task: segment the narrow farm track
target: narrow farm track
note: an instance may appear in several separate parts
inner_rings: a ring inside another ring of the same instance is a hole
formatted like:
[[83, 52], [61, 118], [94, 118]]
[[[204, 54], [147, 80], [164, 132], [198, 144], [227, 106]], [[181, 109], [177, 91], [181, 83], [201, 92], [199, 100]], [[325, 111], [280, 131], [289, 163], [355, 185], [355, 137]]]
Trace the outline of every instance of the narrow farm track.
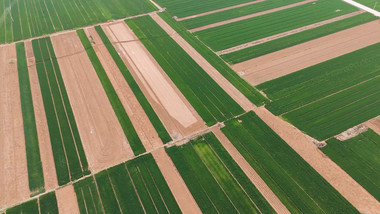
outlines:
[[45, 190], [51, 190], [57, 187], [58, 185], [56, 170], [54, 163], [54, 161], [49, 132], [42, 96], [40, 88], [35, 61], [32, 45], [30, 41], [25, 43], [25, 48], [28, 65], [29, 75], [32, 95], [36, 124], [39, 146], [44, 178], [45, 186]]
[[376, 20], [371, 22], [345, 30], [304, 43], [269, 54], [239, 63], [232, 66], [233, 69], [241, 74], [243, 78], [253, 85], [257, 85], [270, 80], [280, 77], [328, 60], [380, 42], [380, 20]]
[[121, 162], [132, 157], [133, 155], [122, 129], [113, 110], [105, 92], [87, 55], [80, 40], [74, 32], [52, 37], [53, 46], [56, 53], [59, 65], [61, 69], [62, 75], [71, 104], [87, 159], [89, 164], [89, 168], [95, 172]]
[[59, 213], [66, 214], [70, 213], [71, 214], [80, 214], [76, 195], [74, 191], [73, 185], [69, 185], [59, 189], [55, 192], [56, 194], [57, 201]]
[[244, 158], [234, 146], [222, 132], [219, 128], [213, 130], [213, 132], [223, 146], [230, 155], [243, 171], [258, 190], [273, 208], [277, 213], [281, 214], [285, 214], [290, 213], [286, 207], [278, 198], [267, 185], [257, 173]]
[[174, 40], [184, 49], [206, 73], [225, 90], [227, 94], [233, 98], [245, 111], [249, 111], [254, 105], [237, 89], [217, 70], [200, 54], [185, 40], [172, 28], [157, 14], [152, 14], [151, 16], [171, 37]]
[[254, 112], [271, 128], [311, 166], [344, 197], [357, 209], [362, 213], [377, 213], [380, 209], [380, 203], [359, 184], [342, 169], [318, 149], [315, 145], [310, 142], [310, 138], [299, 130], [290, 124], [277, 117], [263, 107], [258, 108], [254, 108]]
[[272, 9], [256, 13], [227, 20], [211, 24], [200, 27], [195, 28], [188, 30], [193, 33], [196, 32], [224, 25], [236, 22], [243, 20], [248, 19], [259, 16], [275, 12], [298, 6], [303, 5], [308, 3], [318, 1], [316, 0], [307, 0], [303, 1], [288, 5]]
[[15, 204], [28, 198], [30, 194], [28, 182], [28, 175], [24, 134], [20, 95], [16, 57], [16, 49], [14, 44], [10, 45], [7, 45], [0, 48], [0, 77], [0, 140], [0, 191], [7, 194], [0, 194], [0, 208], [9, 206]]
[[375, 117], [377, 118], [374, 118], [364, 123], [364, 125], [365, 125], [369, 128], [373, 130], [379, 135], [380, 135], [380, 117]]
[[176, 21], [181, 21], [194, 18], [211, 14], [228, 10], [241, 7], [250, 5], [262, 2], [267, 0], [256, 0], [254, 1], [245, 3], [232, 6], [220, 9], [209, 11], [207, 12], [194, 15], [180, 18], [177, 18]]

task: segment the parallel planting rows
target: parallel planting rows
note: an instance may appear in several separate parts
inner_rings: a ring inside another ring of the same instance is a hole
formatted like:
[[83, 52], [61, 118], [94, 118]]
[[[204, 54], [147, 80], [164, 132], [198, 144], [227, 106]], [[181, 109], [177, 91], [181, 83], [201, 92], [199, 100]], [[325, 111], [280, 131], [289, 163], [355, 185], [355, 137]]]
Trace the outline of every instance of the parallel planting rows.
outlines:
[[380, 11], [380, 5], [378, 1], [376, 0], [354, 0], [357, 2], [366, 6], [375, 10]]
[[380, 161], [379, 157], [380, 151], [380, 136], [376, 134], [373, 130], [369, 130], [349, 140], [341, 141], [334, 138], [327, 141], [327, 145], [321, 149], [324, 153], [342, 168], [361, 185], [378, 200], [380, 200], [380, 174], [379, 170], [380, 166]]
[[149, 154], [121, 164], [101, 172], [92, 177], [87, 178], [74, 184], [74, 187], [80, 211], [80, 213], [110, 213], [114, 214], [121, 213], [179, 213], [181, 212], [169, 188], [151, 154]]
[[60, 31], [107, 21], [154, 11], [157, 8], [148, 0], [112, 0], [107, 2], [99, 0], [37, 0], [0, 0], [0, 14], [2, 14], [0, 24], [0, 43], [7, 43]]
[[262, 84], [257, 87], [265, 92], [272, 101], [266, 107], [272, 112], [277, 115], [282, 114], [282, 117], [301, 129], [303, 131], [319, 140], [323, 140], [340, 133], [345, 130], [379, 115], [380, 113], [380, 67], [379, 63], [380, 57], [380, 43], [362, 49], [288, 75]]
[[273, 209], [258, 191], [248, 178], [231, 157], [212, 133], [208, 133], [182, 146], [174, 146], [167, 149], [167, 151], [184, 180], [203, 213], [275, 213]]
[[55, 192], [51, 192], [40, 196], [36, 199], [31, 200], [23, 203], [14, 207], [10, 208], [6, 210], [6, 214], [20, 214], [24, 213], [33, 214], [59, 214]]
[[307, 163], [282, 139], [257, 116], [252, 111], [240, 117], [226, 122], [222, 131], [277, 196], [289, 210], [292, 213], [358, 213], [358, 211]]

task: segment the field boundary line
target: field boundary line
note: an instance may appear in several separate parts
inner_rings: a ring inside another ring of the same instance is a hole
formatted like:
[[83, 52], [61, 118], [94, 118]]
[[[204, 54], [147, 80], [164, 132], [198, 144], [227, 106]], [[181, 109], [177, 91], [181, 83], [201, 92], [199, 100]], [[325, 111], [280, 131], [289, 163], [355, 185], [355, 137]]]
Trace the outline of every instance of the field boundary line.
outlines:
[[[64, 29], [63, 25], [61, 21], [61, 17], [59, 16], [57, 11], [55, 5], [52, 0], [50, 0], [52, 4], [54, 11], [57, 17], [62, 28], [63, 29]], [[45, 3], [46, 5], [46, 2]]]
[[124, 162], [124, 167], [126, 171], [128, 174], [129, 178], [131, 181], [131, 183], [137, 196], [141, 206], [145, 214], [146, 214], [146, 211], [144, 206], [141, 200], [140, 196], [134, 183], [133, 179], [130, 174], [129, 170], [126, 164]]
[[27, 5], [26, 1], [25, 0], [24, 5], [26, 16], [26, 18], [28, 25], [30, 35], [32, 36], [32, 32], [30, 24], [31, 26], [31, 23], [34, 24], [28, 20], [30, 19], [29, 18], [30, 14], [26, 5]]
[[51, 23], [53, 27], [54, 31], [56, 31], [56, 28], [50, 14], [50, 12], [46, 4], [46, 0], [43, 0], [44, 4], [45, 7], [49, 17]]
[[366, 6], [352, 0], [343, 0], [343, 1], [356, 7], [366, 11], [378, 17], [380, 17], [380, 12], [377, 11]]
[[215, 23], [199, 27], [188, 30], [192, 33], [220, 26], [248, 19], [263, 15], [272, 13], [283, 10], [291, 8], [313, 2], [318, 1], [316, 0], [305, 0], [300, 2], [299, 2], [283, 6], [272, 9], [259, 12], [248, 15], [243, 16]]

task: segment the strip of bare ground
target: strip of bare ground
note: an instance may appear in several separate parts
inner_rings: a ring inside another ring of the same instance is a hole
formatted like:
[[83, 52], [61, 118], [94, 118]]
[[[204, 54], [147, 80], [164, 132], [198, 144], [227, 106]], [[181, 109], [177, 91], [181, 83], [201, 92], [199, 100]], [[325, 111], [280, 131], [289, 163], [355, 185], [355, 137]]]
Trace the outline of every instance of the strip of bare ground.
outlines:
[[60, 189], [59, 189], [55, 192], [56, 194], [57, 201], [59, 213], [64, 214], [80, 214], [76, 195], [72, 184], [69, 185], [64, 187]]
[[227, 54], [241, 50], [247, 48], [254, 46], [274, 40], [298, 33], [315, 28], [328, 24], [335, 22], [355, 16], [363, 13], [366, 11], [361, 10], [357, 11], [347, 14], [323, 21], [305, 26], [285, 32], [274, 35], [261, 39], [253, 41], [240, 45], [216, 52], [218, 55], [222, 55]]
[[297, 71], [323, 62], [337, 57], [380, 42], [380, 20], [376, 20], [371, 22], [345, 30], [288, 48], [233, 65], [232, 68], [242, 76], [247, 81], [253, 85], [257, 85], [262, 83]]
[[263, 15], [279, 11], [294, 7], [317, 1], [318, 0], [306, 0], [304, 1], [298, 2], [293, 4], [287, 5], [280, 7], [252, 14], [239, 17], [223, 21], [207, 25], [191, 29], [189, 31], [193, 33], [207, 29], [216, 27], [232, 23], [247, 19]]
[[175, 40], [187, 54], [189, 54], [202, 69], [216, 82], [226, 91], [228, 95], [232, 97], [245, 111], [249, 111], [254, 105], [237, 89], [217, 70], [200, 54], [185, 40], [172, 28], [159, 16], [156, 14], [152, 14], [151, 16], [160, 26], [164, 30], [171, 36], [171, 38]]
[[365, 125], [369, 128], [373, 130], [379, 135], [380, 135], [380, 116], [377, 117], [372, 119], [364, 123], [364, 125]]

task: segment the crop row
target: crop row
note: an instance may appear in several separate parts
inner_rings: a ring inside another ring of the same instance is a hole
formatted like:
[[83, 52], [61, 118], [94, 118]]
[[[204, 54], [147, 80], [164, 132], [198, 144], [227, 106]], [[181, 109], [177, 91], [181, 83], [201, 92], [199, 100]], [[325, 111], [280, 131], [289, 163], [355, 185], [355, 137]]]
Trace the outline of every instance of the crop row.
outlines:
[[226, 122], [222, 131], [234, 145], [249, 163], [288, 209], [292, 213], [358, 213], [358, 211], [347, 201], [322, 177], [306, 162], [296, 152], [256, 115], [252, 111], [240, 117]]
[[55, 192], [52, 192], [45, 194], [36, 199], [28, 201], [14, 207], [10, 208], [6, 210], [6, 214], [20, 214], [24, 213], [37, 214], [58, 214], [58, 207]]
[[11, 42], [52, 33], [58, 31], [65, 30], [111, 20], [153, 11], [155, 8], [149, 0], [141, 0], [137, 1], [131, 0], [111, 0], [106, 2], [99, 0], [69, 0], [65, 1], [61, 0], [30, 0], [26, 1], [22, 0], [0, 0], [0, 12], [3, 24], [0, 25], [0, 43]]
[[98, 173], [93, 177], [89, 177], [74, 184], [74, 186], [80, 211], [80, 213], [110, 213], [114, 214], [119, 213], [179, 213], [181, 212], [168, 186], [152, 156], [153, 155], [146, 155], [116, 166]]
[[370, 193], [378, 200], [380, 200], [380, 174], [379, 170], [380, 166], [379, 156], [380, 152], [380, 136], [375, 133], [374, 131], [369, 129], [369, 130], [351, 139], [345, 141], [341, 141], [334, 138], [327, 141], [327, 145], [321, 149], [324, 153], [342, 168], [353, 178]]
[[126, 20], [126, 22], [153, 56], [175, 84], [203, 119], [208, 126], [214, 124], [218, 121], [221, 121], [239, 114], [243, 113], [243, 109], [201, 68], [162, 28], [149, 16]]
[[280, 50], [318, 38], [337, 32], [356, 26], [372, 21], [378, 18], [369, 13], [366, 13], [358, 15], [352, 17], [321, 26], [281, 38], [277, 39], [247, 48], [234, 52], [227, 54], [221, 56], [224, 60], [231, 64], [235, 64], [241, 62], [257, 57], [274, 52]]
[[33, 49], [35, 57], [38, 76], [47, 120], [52, 147], [56, 170], [59, 185], [62, 185], [79, 178], [88, 173], [88, 165], [72, 110], [58, 64], [52, 45], [50, 38], [43, 38], [32, 41]]
[[339, 0], [319, 0], [319, 1], [298, 6], [284, 10], [248, 19], [243, 20], [197, 32], [194, 34], [197, 36], [211, 48], [215, 51], [219, 51], [249, 42], [264, 38], [273, 35], [291, 30], [346, 14], [358, 10], [358, 9], [346, 3]]
[[216, 137], [211, 133], [209, 133], [180, 147], [174, 146], [167, 149], [167, 151], [199, 206], [203, 213], [274, 213], [274, 211], [268, 203], [258, 191], [248, 178], [222, 146]]

